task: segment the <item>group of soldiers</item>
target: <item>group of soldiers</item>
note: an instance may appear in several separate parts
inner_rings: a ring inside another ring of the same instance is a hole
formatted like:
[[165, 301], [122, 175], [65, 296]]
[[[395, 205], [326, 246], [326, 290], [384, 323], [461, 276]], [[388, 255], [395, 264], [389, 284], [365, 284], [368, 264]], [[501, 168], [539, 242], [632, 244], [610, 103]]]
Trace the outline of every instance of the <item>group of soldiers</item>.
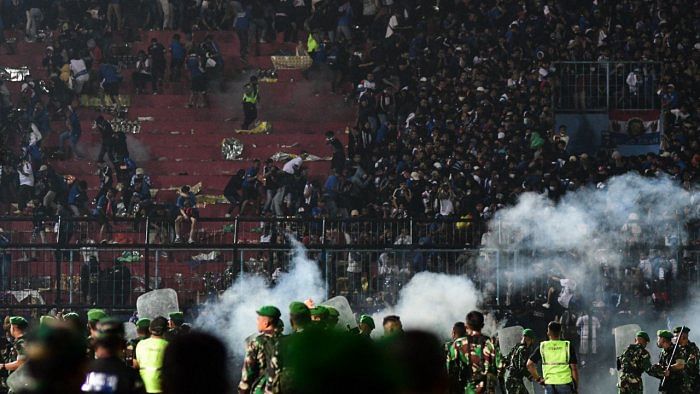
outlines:
[[697, 362], [700, 357], [700, 350], [697, 345], [689, 340], [690, 329], [685, 326], [674, 327], [673, 332], [666, 330], [657, 331], [657, 345], [660, 350], [658, 362], [652, 365], [650, 353], [645, 349], [650, 341], [649, 335], [644, 331], [637, 332], [634, 344], [629, 345], [625, 351], [617, 357], [617, 368], [620, 373], [618, 388], [620, 393], [637, 394], [643, 393], [643, 387], [642, 376], [645, 372], [651, 376], [660, 379], [659, 392], [668, 394], [675, 393], [691, 394], [700, 392], [700, 370]]
[[[76, 312], [62, 313], [40, 317], [38, 327], [33, 328], [30, 341], [40, 341], [39, 337], [50, 337], [49, 331], [57, 329], [71, 332], [77, 338], [82, 338], [77, 345], [81, 347], [89, 363], [82, 392], [123, 392], [135, 393], [158, 392], [159, 377], [150, 372], [160, 367], [150, 364], [162, 362], [162, 354], [168, 342], [180, 335], [189, 332], [189, 325], [185, 323], [183, 312], [174, 312], [169, 314], [169, 318], [157, 317], [153, 319], [141, 318], [135, 321], [137, 337], [127, 340], [123, 321], [110, 317], [103, 309], [91, 309], [86, 314], [87, 325]], [[12, 392], [11, 375], [28, 361], [26, 346], [30, 325], [28, 320], [20, 316], [7, 316], [4, 322], [3, 348], [0, 357], [0, 394]], [[151, 357], [154, 349], [159, 350], [161, 354], [156, 357]], [[109, 385], [119, 385], [118, 389]], [[129, 388], [124, 391], [124, 384]]]

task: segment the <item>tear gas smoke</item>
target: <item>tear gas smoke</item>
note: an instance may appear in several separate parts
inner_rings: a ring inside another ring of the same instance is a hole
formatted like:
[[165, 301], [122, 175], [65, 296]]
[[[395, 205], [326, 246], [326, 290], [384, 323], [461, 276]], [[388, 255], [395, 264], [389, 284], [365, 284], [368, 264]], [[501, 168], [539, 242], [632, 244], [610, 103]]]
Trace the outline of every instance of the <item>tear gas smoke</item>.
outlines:
[[319, 269], [316, 262], [308, 259], [304, 247], [298, 241], [291, 239], [293, 249], [288, 273], [281, 275], [274, 287], [269, 287], [267, 282], [259, 276], [246, 274], [239, 278], [218, 300], [205, 304], [202, 311], [195, 321], [195, 326], [219, 336], [227, 343], [230, 349], [237, 358], [243, 358], [245, 347], [245, 339], [252, 334], [256, 333], [256, 310], [263, 305], [275, 305], [281, 310], [283, 321], [288, 322], [288, 306], [290, 302], [310, 298], [317, 300], [322, 300], [326, 293]]

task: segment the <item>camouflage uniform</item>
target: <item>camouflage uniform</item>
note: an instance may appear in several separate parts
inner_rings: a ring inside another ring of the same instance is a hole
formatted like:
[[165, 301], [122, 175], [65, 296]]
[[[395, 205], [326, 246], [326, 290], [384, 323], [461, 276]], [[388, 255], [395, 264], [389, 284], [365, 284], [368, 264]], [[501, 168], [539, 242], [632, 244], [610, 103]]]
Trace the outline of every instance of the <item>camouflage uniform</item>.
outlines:
[[529, 378], [530, 374], [526, 367], [529, 357], [533, 350], [522, 342], [513, 348], [510, 352], [503, 360], [502, 367], [508, 371], [508, 376], [505, 382], [505, 387], [508, 394], [529, 394], [529, 393], [523, 381], [524, 378]]
[[456, 339], [450, 348], [447, 357], [447, 361], [448, 365], [458, 358], [471, 367], [471, 373], [468, 381], [464, 389], [464, 394], [473, 394], [490, 393], [495, 390], [495, 380], [494, 378], [496, 370], [495, 359], [495, 348], [490, 338], [481, 334], [476, 334]]
[[138, 337], [130, 340], [127, 343], [126, 349], [124, 353], [125, 362], [129, 367], [133, 366], [133, 361], [135, 358], [135, 350], [138, 343], [142, 340], [148, 337], [142, 337]]
[[685, 372], [690, 382], [693, 392], [697, 392], [698, 384], [700, 384], [699, 377], [699, 370], [700, 350], [694, 342], [689, 342], [684, 346], [678, 346], [677, 354], [677, 358], [679, 357], [685, 360], [686, 364], [685, 368]]
[[276, 349], [279, 336], [277, 333], [271, 334], [267, 333], [263, 333], [256, 336], [251, 340], [247, 342], [244, 362], [241, 375], [241, 379], [238, 388], [240, 393], [263, 393], [269, 379], [269, 374], [270, 362]]
[[[665, 381], [664, 387], [661, 387], [661, 381], [659, 385], [659, 392], [667, 394], [687, 394], [692, 393], [692, 389], [690, 380], [685, 370], [679, 371], [672, 371], [669, 377]], [[661, 349], [660, 351], [658, 363], [652, 365], [649, 370], [648, 374], [661, 380], [664, 380], [664, 373], [671, 360], [671, 358], [673, 351], [673, 345], [667, 349]], [[674, 359], [678, 359], [678, 355], [676, 354]], [[671, 364], [675, 364], [674, 360]]]
[[617, 356], [617, 369], [621, 372], [618, 383], [618, 393], [623, 394], [643, 394], [643, 382], [641, 377], [642, 373], [649, 371], [651, 364], [650, 353], [646, 350], [644, 346], [637, 344], [630, 344], [621, 356]]

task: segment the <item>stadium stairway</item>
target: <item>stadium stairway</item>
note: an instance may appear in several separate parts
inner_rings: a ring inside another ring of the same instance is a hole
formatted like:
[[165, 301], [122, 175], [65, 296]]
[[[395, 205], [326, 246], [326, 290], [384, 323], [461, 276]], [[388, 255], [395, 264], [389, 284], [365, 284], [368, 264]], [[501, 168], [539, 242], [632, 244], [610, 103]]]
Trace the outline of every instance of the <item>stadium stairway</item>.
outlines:
[[[342, 130], [353, 121], [355, 110], [343, 101], [343, 96], [330, 94], [330, 82], [318, 79], [306, 80], [299, 70], [283, 70], [278, 72], [278, 83], [260, 83], [259, 120], [272, 122], [271, 134], [247, 135], [234, 133], [243, 121], [241, 102], [243, 85], [259, 68], [268, 69], [272, 67], [270, 55], [282, 53], [294, 54], [294, 45], [282, 43], [259, 44], [260, 55], [250, 57], [246, 65], [240, 60], [238, 40], [233, 32], [214, 32], [214, 37], [224, 55], [226, 88], [212, 87], [208, 96], [209, 107], [202, 109], [185, 108], [189, 93], [189, 78], [177, 83], [166, 82], [158, 95], [135, 95], [131, 79], [132, 69], [121, 70], [124, 77], [120, 92], [132, 95], [128, 118], [151, 117], [152, 121], [142, 122], [141, 133], [126, 135], [132, 159], [151, 177], [159, 201], [174, 202], [175, 188], [202, 183], [201, 195], [220, 195], [229, 177], [239, 169], [247, 167], [253, 158], [265, 159], [278, 152], [298, 153], [303, 150], [320, 157], [331, 156], [331, 149], [325, 145], [324, 131], [332, 130], [343, 139]], [[199, 263], [191, 258], [198, 251], [172, 251], [167, 253], [154, 253], [161, 263], [151, 263], [151, 276], [160, 280], [159, 286], [169, 286], [178, 290], [184, 303], [192, 302], [204, 292], [202, 277], [208, 272], [221, 272], [237, 258], [225, 255], [207, 263]], [[78, 108], [83, 132], [78, 148], [86, 155], [84, 159], [50, 160], [59, 173], [87, 180], [92, 198], [98, 187], [96, 156], [99, 150], [100, 136], [92, 127], [93, 121], [100, 113], [86, 108]], [[11, 271], [19, 281], [13, 286], [19, 289], [45, 287], [34, 282], [48, 283], [46, 287], [56, 289], [54, 255], [51, 251], [28, 252], [13, 252]], [[17, 54], [0, 56], [0, 65], [12, 67], [28, 66], [35, 79], [47, 78], [47, 74], [41, 64], [47, 43], [25, 43], [21, 34], [17, 37]], [[62, 263], [63, 302], [67, 302], [69, 285], [79, 291], [80, 257], [74, 256], [73, 263]], [[221, 141], [229, 137], [238, 138], [244, 145], [242, 159], [235, 161], [224, 161], [221, 152]], [[133, 44], [131, 53], [135, 55], [139, 49], [146, 49], [152, 38], [156, 38], [167, 47], [173, 32], [142, 32], [140, 41]], [[137, 295], [144, 289], [142, 264], [128, 264], [133, 277], [130, 285]], [[204, 204], [199, 207], [202, 217], [224, 217], [227, 204]], [[323, 181], [329, 167], [329, 161], [306, 162], [312, 177]], [[52, 121], [52, 131], [42, 143], [44, 147], [56, 147], [59, 133], [64, 130], [63, 121]], [[14, 242], [30, 242], [31, 223], [16, 224]], [[101, 253], [102, 268], [108, 270], [122, 250]], [[71, 242], [76, 242], [80, 234], [97, 241], [96, 223], [89, 226], [90, 230], [78, 231]], [[238, 235], [248, 242], [255, 242], [259, 237], [252, 225]], [[17, 103], [21, 82], [9, 82], [13, 100]], [[41, 293], [46, 303], [54, 302], [55, 291], [44, 288]], [[207, 32], [197, 32], [194, 37], [196, 42], [201, 42]], [[210, 229], [221, 233], [222, 223], [210, 224]], [[223, 234], [220, 243], [231, 242], [231, 234]], [[244, 254], [244, 259], [257, 256], [257, 251]], [[47, 239], [53, 238], [49, 231]]]
[[[294, 54], [294, 44], [278, 42], [259, 45], [260, 56], [250, 56], [246, 65], [240, 60], [238, 40], [234, 32], [213, 32], [212, 34], [222, 53], [225, 65], [225, 89], [211, 85], [208, 97], [209, 108], [185, 108], [189, 93], [189, 81], [186, 77], [180, 82], [166, 82], [159, 95], [135, 95], [131, 78], [132, 69], [121, 70], [124, 80], [119, 93], [131, 95], [131, 107], [128, 114], [130, 121], [140, 117], [151, 117], [153, 121], [143, 121], [140, 133], [126, 135], [132, 159], [151, 177], [155, 189], [169, 189], [202, 182], [202, 194], [220, 194], [230, 175], [247, 166], [252, 158], [265, 159], [278, 152], [297, 153], [303, 150], [320, 157], [328, 157], [331, 153], [323, 135], [326, 130], [335, 130], [339, 136], [353, 118], [354, 109], [343, 101], [342, 96], [330, 94], [330, 81], [306, 80], [299, 70], [279, 70], [277, 83], [260, 83], [259, 120], [272, 122], [271, 134], [235, 134], [243, 119], [240, 101], [244, 83], [259, 69], [272, 69], [271, 54]], [[97, 165], [94, 161], [99, 150], [100, 135], [91, 129], [94, 118], [100, 113], [87, 109], [79, 109], [83, 134], [78, 147], [86, 154], [85, 160], [53, 160], [52, 165], [61, 173], [86, 180], [94, 193], [97, 186]], [[34, 78], [46, 78], [46, 72], [41, 65], [46, 43], [27, 43], [18, 38], [16, 55], [3, 56], [0, 64], [8, 66], [29, 66]], [[134, 56], [140, 49], [146, 50], [153, 37], [167, 47], [173, 32], [142, 31], [140, 40], [132, 44], [131, 52]], [[237, 138], [245, 145], [240, 161], [224, 161], [221, 152], [221, 141], [229, 137]], [[330, 165], [327, 161], [307, 162], [311, 176], [322, 179]], [[57, 146], [57, 135], [64, 129], [63, 121], [53, 121], [52, 132], [43, 143], [45, 147]], [[221, 216], [226, 207], [216, 205], [202, 207], [202, 216]], [[20, 83], [13, 82], [9, 84], [16, 102]], [[200, 43], [208, 32], [197, 32], [193, 39]]]

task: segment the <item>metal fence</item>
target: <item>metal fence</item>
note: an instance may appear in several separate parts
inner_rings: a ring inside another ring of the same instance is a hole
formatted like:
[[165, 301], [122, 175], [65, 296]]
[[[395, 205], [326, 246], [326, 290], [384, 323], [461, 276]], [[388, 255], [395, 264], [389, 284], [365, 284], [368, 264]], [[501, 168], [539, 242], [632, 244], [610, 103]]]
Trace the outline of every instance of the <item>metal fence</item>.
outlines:
[[[0, 238], [0, 310], [25, 310], [58, 308], [83, 309], [96, 306], [125, 311], [132, 310], [138, 296], [151, 289], [168, 287], [177, 290], [182, 306], [192, 307], [223, 292], [243, 273], [259, 275], [271, 282], [290, 268], [291, 246], [283, 234], [292, 233], [306, 245], [310, 259], [317, 262], [329, 296], [344, 295], [360, 310], [370, 310], [396, 301], [400, 290], [415, 273], [425, 271], [468, 276], [480, 290], [484, 304], [507, 307], [534, 295], [547, 294], [549, 272], [537, 272], [527, 278], [521, 274], [539, 269], [532, 262], [550, 258], [536, 251], [516, 250], [504, 235], [495, 249], [480, 247], [478, 241], [483, 230], [464, 222], [435, 221], [431, 222], [414, 221], [326, 220], [312, 221], [272, 219], [203, 220], [197, 243], [193, 245], [173, 244], [171, 222], [127, 221], [114, 223], [114, 236], [118, 229], [126, 234], [123, 243], [95, 243], [92, 239], [99, 230], [99, 223], [85, 219], [67, 221], [57, 218], [38, 227], [28, 218], [10, 220], [6, 217]], [[674, 247], [669, 256], [680, 262], [685, 279], [700, 284], [700, 255], [697, 223], [688, 223], [689, 238]], [[66, 237], [70, 223], [74, 235]]]
[[557, 62], [553, 64], [556, 70], [552, 79], [553, 102], [556, 112], [598, 112], [612, 110], [647, 110], [660, 108], [661, 98], [657, 91], [659, 88], [658, 84], [662, 73], [662, 64], [658, 62], [620, 62], [602, 61], [600, 62]]

